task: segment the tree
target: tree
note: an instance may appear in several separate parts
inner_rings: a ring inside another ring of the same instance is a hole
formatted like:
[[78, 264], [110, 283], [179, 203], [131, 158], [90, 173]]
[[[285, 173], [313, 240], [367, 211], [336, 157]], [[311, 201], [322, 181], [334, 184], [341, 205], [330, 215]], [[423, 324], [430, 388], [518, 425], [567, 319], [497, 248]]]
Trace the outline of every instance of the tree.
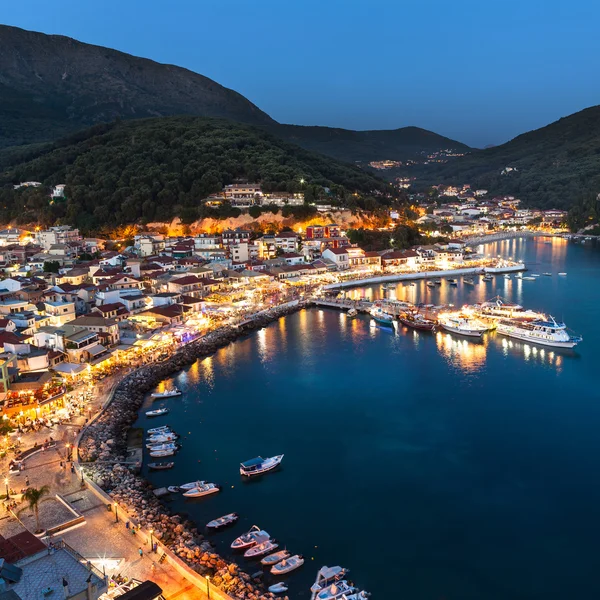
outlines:
[[50, 493], [50, 488], [46, 485], [39, 488], [28, 488], [23, 495], [23, 499], [28, 503], [30, 509], [33, 509], [35, 515], [36, 521], [36, 533], [40, 533], [41, 531], [39, 520], [39, 504], [42, 498]]
[[60, 264], [58, 261], [46, 261], [43, 265], [43, 271], [48, 272], [54, 273], [58, 273], [59, 272]]

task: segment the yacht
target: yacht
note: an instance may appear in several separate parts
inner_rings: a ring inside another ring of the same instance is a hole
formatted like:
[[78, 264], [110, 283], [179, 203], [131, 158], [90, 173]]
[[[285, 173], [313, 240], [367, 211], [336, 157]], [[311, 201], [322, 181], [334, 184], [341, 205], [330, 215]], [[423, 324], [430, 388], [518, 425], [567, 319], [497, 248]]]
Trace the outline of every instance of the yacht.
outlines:
[[217, 529], [231, 524], [237, 521], [239, 517], [236, 513], [231, 513], [218, 518], [213, 520], [207, 523], [206, 527], [210, 529]]
[[302, 555], [295, 555], [283, 560], [279, 563], [275, 565], [271, 568], [271, 573], [274, 575], [281, 575], [286, 574], [300, 567], [304, 564], [304, 559]]
[[525, 341], [541, 345], [559, 348], [573, 348], [582, 341], [582, 337], [570, 335], [567, 331], [564, 323], [558, 323], [551, 315], [546, 319], [542, 319], [530, 322], [526, 322], [514, 319], [502, 319], [498, 321], [497, 330], [499, 334], [504, 335]]
[[508, 318], [524, 320], [537, 320], [541, 318], [545, 318], [544, 314], [529, 310], [525, 310], [523, 306], [504, 300], [501, 296], [497, 296], [478, 305], [474, 305], [474, 309], [477, 314], [489, 318]]
[[145, 413], [146, 417], [154, 417], [161, 416], [167, 414], [168, 414], [169, 410], [168, 408], [159, 408], [161, 409], [146, 411]]
[[379, 325], [393, 326], [393, 316], [385, 312], [379, 307], [373, 307], [370, 311], [371, 316]]
[[184, 492], [183, 495], [185, 497], [190, 497], [194, 498], [197, 497], [201, 497], [215, 493], [219, 492], [222, 487], [213, 483], [205, 483], [200, 486], [191, 489]]
[[451, 333], [469, 337], [481, 338], [483, 334], [488, 328], [472, 319], [461, 316], [440, 315], [439, 322], [443, 329]]
[[265, 566], [271, 566], [280, 562], [290, 556], [290, 552], [286, 550], [282, 550], [264, 557], [261, 561], [261, 564]]
[[269, 553], [278, 548], [279, 544], [276, 543], [275, 540], [267, 540], [256, 544], [244, 552], [244, 558], [255, 558], [263, 556]]
[[241, 475], [250, 477], [260, 475], [277, 468], [283, 460], [284, 454], [264, 459], [260, 456], [240, 464], [240, 473]]
[[311, 600], [315, 600], [318, 593], [332, 584], [341, 581], [348, 574], [348, 570], [340, 566], [329, 567], [323, 566], [318, 572], [315, 582], [310, 589], [312, 594], [311, 596]]
[[270, 539], [270, 535], [266, 531], [262, 530], [254, 524], [249, 531], [235, 539], [231, 544], [231, 548], [235, 550], [240, 550], [248, 548], [256, 544]]
[[151, 394], [151, 398], [155, 399], [164, 398], [168, 398], [178, 396], [179, 396], [183, 393], [176, 387], [175, 388], [161, 392], [156, 392]]

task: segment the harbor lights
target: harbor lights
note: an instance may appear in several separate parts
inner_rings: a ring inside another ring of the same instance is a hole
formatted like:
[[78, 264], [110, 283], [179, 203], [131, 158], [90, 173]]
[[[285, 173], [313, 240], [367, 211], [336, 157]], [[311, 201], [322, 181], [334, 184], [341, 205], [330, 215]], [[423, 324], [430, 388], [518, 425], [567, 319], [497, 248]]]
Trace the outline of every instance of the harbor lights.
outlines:
[[210, 575], [206, 575], [207, 589], [207, 594], [208, 600], [210, 600]]
[[116, 502], [114, 503], [115, 513], [115, 522], [117, 523], [119, 522], [118, 515], [118, 503]]

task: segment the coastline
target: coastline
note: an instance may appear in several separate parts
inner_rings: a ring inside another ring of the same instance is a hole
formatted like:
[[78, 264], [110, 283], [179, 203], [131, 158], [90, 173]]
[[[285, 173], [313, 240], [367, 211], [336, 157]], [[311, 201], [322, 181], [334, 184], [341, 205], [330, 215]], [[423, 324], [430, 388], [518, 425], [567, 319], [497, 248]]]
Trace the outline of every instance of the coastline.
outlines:
[[526, 231], [510, 232], [502, 232], [494, 233], [489, 235], [472, 237], [470, 238], [464, 238], [464, 240], [468, 246], [478, 245], [500, 241], [522, 237], [528, 238], [537, 237], [556, 237], [556, 234], [534, 231]]
[[[93, 492], [119, 504], [119, 509], [147, 540], [150, 531], [175, 568], [202, 591], [206, 590], [208, 582], [203, 576], [210, 575], [211, 593], [223, 592], [222, 597], [257, 599], [274, 598], [273, 594], [264, 590], [259, 581], [239, 569], [236, 563], [227, 561], [214, 552], [214, 548], [199, 531], [198, 525], [171, 512], [153, 493], [151, 483], [121, 464], [126, 461], [128, 432], [135, 421], [146, 394], [164, 379], [246, 335], [306, 307], [307, 302], [296, 302], [284, 305], [256, 315], [239, 326], [222, 328], [184, 346], [163, 362], [146, 365], [128, 374], [115, 385], [102, 409], [80, 433], [76, 455], [79, 471]], [[183, 561], [184, 565], [177, 565], [178, 561]], [[191, 572], [186, 572], [185, 565]]]

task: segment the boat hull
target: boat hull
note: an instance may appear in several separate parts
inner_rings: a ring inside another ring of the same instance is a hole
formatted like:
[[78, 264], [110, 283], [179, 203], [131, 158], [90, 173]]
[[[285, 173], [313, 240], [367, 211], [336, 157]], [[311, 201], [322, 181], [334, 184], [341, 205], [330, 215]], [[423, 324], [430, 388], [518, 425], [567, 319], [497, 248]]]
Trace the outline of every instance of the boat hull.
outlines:
[[572, 349], [579, 343], [576, 341], [566, 341], [564, 342], [549, 340], [533, 338], [519, 332], [511, 331], [504, 331], [497, 327], [497, 334], [517, 339], [521, 341], [538, 345], [549, 347], [568, 349]]
[[442, 327], [447, 332], [467, 337], [471, 337], [479, 339], [483, 337], [483, 332], [477, 331], [472, 331], [461, 329], [456, 328], [448, 325], [443, 324]]
[[400, 323], [401, 323], [407, 327], [412, 328], [417, 330], [428, 331], [433, 331], [435, 328], [435, 323], [422, 323], [408, 319], [400, 317], [398, 319]]

